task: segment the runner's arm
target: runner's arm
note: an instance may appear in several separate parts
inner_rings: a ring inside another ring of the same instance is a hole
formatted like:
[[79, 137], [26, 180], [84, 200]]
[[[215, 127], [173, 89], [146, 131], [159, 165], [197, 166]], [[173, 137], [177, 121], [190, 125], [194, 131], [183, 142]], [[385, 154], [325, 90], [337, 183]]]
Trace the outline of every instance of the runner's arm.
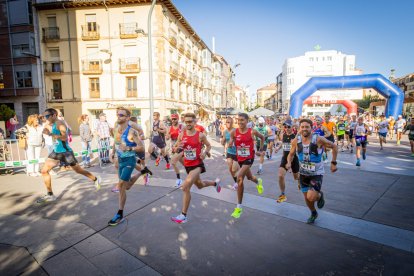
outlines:
[[164, 134], [168, 131], [167, 130], [163, 122], [161, 120], [160, 122], [159, 127], [157, 131]]
[[287, 157], [287, 163], [286, 167], [287, 169], [291, 167], [291, 162], [292, 162], [294, 157], [296, 153], [297, 142], [297, 138], [294, 138], [291, 142], [291, 146], [290, 151]]
[[131, 127], [132, 128], [138, 132], [139, 136], [139, 137], [141, 140], [145, 140], [145, 137], [142, 127], [137, 124], [137, 123], [130, 121], [129, 120], [129, 124]]
[[206, 136], [202, 133], [200, 133], [200, 139], [202, 143], [206, 146], [205, 150], [200, 155], [200, 157], [202, 160], [205, 159], [205, 156], [209, 156], [210, 155], [211, 145]]
[[144, 152], [145, 150], [144, 145], [142, 141], [139, 137], [139, 132], [137, 130], [133, 129], [132, 132], [133, 139], [134, 141], [137, 145], [136, 147], [132, 147], [131, 150], [137, 152]]
[[276, 153], [282, 148], [283, 144], [283, 134], [278, 135], [280, 136], [275, 136], [278, 137], [278, 140], [276, 144], [277, 144], [275, 148], [275, 151], [274, 152]]
[[55, 139], [58, 139], [62, 141], [67, 141], [67, 128], [65, 124], [63, 123], [62, 123], [58, 125], [58, 130], [60, 131], [61, 135], [52, 134], [51, 136]]
[[234, 144], [235, 132], [234, 128], [230, 133], [230, 139], [228, 145], [231, 146]]
[[322, 125], [321, 127], [324, 132], [324, 137], [328, 137], [332, 135], [333, 133], [330, 132], [327, 127], [326, 127]]
[[255, 129], [252, 130], [252, 135], [253, 135], [258, 138], [260, 139], [260, 148], [259, 146], [260, 152], [263, 151], [264, 141], [265, 141], [265, 137]]
[[176, 143], [172, 146], [175, 153], [177, 150], [181, 145], [182, 138], [183, 136], [183, 132], [180, 132], [177, 139]]
[[337, 170], [336, 163], [337, 155], [338, 151], [337, 146], [336, 144], [330, 141], [323, 137], [320, 137], [320, 135], [317, 139], [317, 144], [325, 148], [329, 148], [332, 149], [332, 153], [331, 168], [331, 172], [335, 172]]

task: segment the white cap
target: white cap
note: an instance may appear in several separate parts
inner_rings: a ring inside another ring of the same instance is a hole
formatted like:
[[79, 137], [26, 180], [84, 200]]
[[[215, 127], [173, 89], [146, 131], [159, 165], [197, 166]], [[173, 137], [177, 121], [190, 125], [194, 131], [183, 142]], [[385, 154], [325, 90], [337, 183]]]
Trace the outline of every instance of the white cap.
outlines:
[[397, 116], [400, 118], [402, 118], [402, 115]]
[[259, 117], [258, 122], [260, 124], [264, 124], [265, 122], [264, 118], [263, 117]]

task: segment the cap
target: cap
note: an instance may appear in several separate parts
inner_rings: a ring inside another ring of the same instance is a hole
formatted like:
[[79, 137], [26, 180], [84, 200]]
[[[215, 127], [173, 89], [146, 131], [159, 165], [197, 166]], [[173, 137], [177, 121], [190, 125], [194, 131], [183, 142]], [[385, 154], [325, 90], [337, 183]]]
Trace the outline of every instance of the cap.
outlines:
[[283, 124], [283, 125], [292, 126], [292, 121], [290, 120], [286, 120]]
[[321, 117], [317, 117], [315, 120], [315, 121], [320, 122], [324, 121], [323, 120]]
[[99, 117], [104, 116], [106, 116], [106, 114], [102, 112], [102, 113], [99, 114]]
[[398, 115], [399, 118], [402, 118], [402, 115]]
[[179, 115], [177, 114], [171, 114], [171, 118], [178, 119], [179, 117]]
[[264, 118], [263, 117], [259, 117], [258, 122], [260, 124], [264, 124], [265, 122]]

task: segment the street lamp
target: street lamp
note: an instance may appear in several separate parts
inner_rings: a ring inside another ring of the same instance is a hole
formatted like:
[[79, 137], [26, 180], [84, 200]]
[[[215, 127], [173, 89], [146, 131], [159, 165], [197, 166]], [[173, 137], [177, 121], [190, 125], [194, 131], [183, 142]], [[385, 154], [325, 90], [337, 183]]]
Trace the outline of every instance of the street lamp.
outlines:
[[228, 112], [228, 84], [229, 80], [235, 77], [234, 69], [240, 66], [242, 64], [238, 63], [234, 65], [232, 69], [230, 66], [230, 75], [227, 80], [226, 82], [226, 86], [225, 103], [225, 115], [227, 118]]
[[149, 11], [148, 18], [148, 53], [149, 73], [149, 93], [150, 113], [150, 129], [152, 129], [153, 123], [154, 102], [153, 87], [153, 76], [152, 55], [152, 28], [151, 19], [152, 13], [156, 3], [156, 0], [153, 0]]

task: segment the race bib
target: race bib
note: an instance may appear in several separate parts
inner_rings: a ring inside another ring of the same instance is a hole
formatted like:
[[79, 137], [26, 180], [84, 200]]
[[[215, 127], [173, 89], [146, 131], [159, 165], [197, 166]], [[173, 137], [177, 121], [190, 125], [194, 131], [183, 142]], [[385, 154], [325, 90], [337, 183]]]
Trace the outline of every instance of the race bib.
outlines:
[[185, 159], [190, 160], [196, 160], [196, 149], [187, 149], [185, 150], [184, 151], [184, 155]]
[[158, 131], [154, 131], [153, 134], [153, 136], [159, 136], [159, 135]]
[[243, 157], [249, 157], [250, 155], [250, 149], [247, 147], [239, 147], [237, 151], [237, 155]]
[[345, 127], [339, 127], [339, 130], [345, 130]]
[[285, 143], [284, 142], [282, 146], [284, 152], [285, 151], [290, 151], [291, 147], [291, 144]]
[[300, 163], [300, 167], [304, 170], [312, 172], [315, 172], [316, 170], [315, 163], [307, 162], [305, 163]]

